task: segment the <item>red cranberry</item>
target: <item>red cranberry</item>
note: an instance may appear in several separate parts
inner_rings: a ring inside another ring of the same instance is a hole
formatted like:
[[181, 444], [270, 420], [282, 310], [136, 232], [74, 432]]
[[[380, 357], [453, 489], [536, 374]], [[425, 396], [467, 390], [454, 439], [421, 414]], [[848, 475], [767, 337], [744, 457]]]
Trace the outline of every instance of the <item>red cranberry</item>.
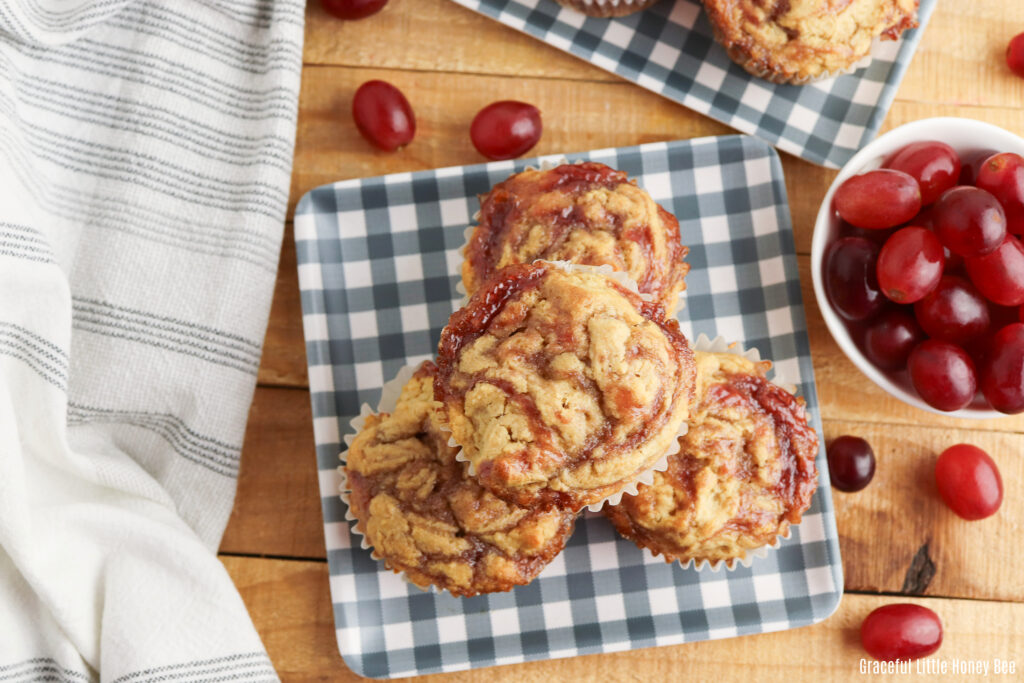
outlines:
[[1006, 56], [1006, 62], [1011, 71], [1024, 79], [1024, 32], [1013, 37], [1008, 45]]
[[369, 142], [386, 151], [394, 151], [412, 141], [416, 130], [415, 118], [411, 106], [401, 91], [389, 83], [378, 80], [372, 80], [362, 84], [356, 91], [353, 101], [353, 117], [360, 132]]
[[998, 411], [1010, 414], [1024, 412], [1024, 323], [1012, 323], [999, 330], [993, 337], [987, 349], [981, 375], [981, 391], [992, 407]]
[[834, 439], [827, 449], [827, 455], [832, 486], [844, 492], [854, 492], [859, 491], [866, 487], [872, 479], [875, 471], [875, 455], [871, 447], [865, 439], [846, 435]]
[[972, 445], [966, 444], [957, 444], [945, 450], [939, 457], [935, 466], [935, 476], [939, 494], [948, 507], [959, 516], [970, 521], [983, 519], [994, 514], [1000, 506], [1003, 498], [1003, 485], [999, 471], [994, 461], [986, 452]]
[[486, 157], [493, 160], [504, 160], [519, 157], [534, 147], [541, 137], [542, 131], [541, 113], [536, 107], [527, 103], [509, 100], [492, 103], [480, 111], [473, 120], [470, 130], [471, 141], [479, 152]]
[[322, 7], [329, 13], [339, 18], [347, 20], [358, 20], [369, 16], [378, 12], [387, 4], [388, 0], [321, 0]]
[[936, 613], [918, 604], [892, 604], [877, 608], [866, 617], [861, 626], [861, 641], [864, 648], [872, 657], [882, 661], [917, 659], [928, 656], [938, 650], [941, 645], [943, 637], [942, 625]]

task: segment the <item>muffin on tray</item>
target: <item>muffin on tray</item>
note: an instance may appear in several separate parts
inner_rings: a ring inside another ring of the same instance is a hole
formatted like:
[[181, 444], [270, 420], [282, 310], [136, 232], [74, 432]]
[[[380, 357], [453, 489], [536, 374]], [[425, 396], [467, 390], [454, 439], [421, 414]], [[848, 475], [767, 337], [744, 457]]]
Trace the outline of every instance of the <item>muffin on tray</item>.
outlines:
[[596, 162], [562, 165], [546, 170], [528, 170], [511, 176], [482, 197], [478, 224], [473, 228], [464, 252], [462, 280], [468, 294], [475, 292], [483, 281], [505, 266], [542, 259], [566, 261], [589, 265], [609, 265], [615, 270], [625, 272], [636, 282], [641, 293], [652, 294], [670, 314], [676, 309], [689, 265], [684, 262], [688, 249], [681, 244], [678, 221], [622, 172]]
[[846, 72], [869, 53], [875, 38], [897, 40], [903, 31], [917, 26], [918, 0], [703, 0], [717, 40], [725, 47], [730, 57], [752, 74], [776, 83], [802, 84]]
[[574, 511], [620, 493], [652, 468], [673, 448], [687, 416], [694, 385], [693, 354], [676, 321], [666, 319], [660, 304], [648, 302], [619, 282], [625, 276], [599, 272], [593, 268], [540, 261], [506, 267], [480, 286], [467, 305], [452, 315], [441, 335], [435, 397], [444, 404], [454, 438], [479, 482], [498, 496], [521, 505], [557, 507]]
[[778, 535], [786, 535], [791, 524], [797, 524], [809, 506], [817, 484], [816, 458], [819, 437], [807, 422], [802, 400], [766, 379], [769, 362], [756, 362], [735, 354], [696, 351], [697, 395], [679, 453], [670, 456], [667, 470], [655, 473], [653, 485], [640, 485], [636, 496], [624, 496], [620, 504], [603, 510], [621, 534], [669, 561], [724, 562], [730, 567], [748, 551], [773, 543]]
[[573, 529], [575, 514], [554, 508], [524, 508], [499, 499], [466, 475], [466, 464], [455, 460], [456, 449], [448, 446], [449, 432], [441, 430], [442, 411], [433, 397], [434, 363], [424, 363], [404, 387], [393, 412], [370, 415], [349, 448], [344, 469], [350, 511], [357, 521], [356, 526], [387, 565], [421, 587], [433, 585], [460, 597], [505, 590], [529, 583], [562, 550]]
[[594, 17], [613, 17], [627, 15], [647, 8], [655, 4], [659, 0], [557, 0], [558, 3], [564, 6]]

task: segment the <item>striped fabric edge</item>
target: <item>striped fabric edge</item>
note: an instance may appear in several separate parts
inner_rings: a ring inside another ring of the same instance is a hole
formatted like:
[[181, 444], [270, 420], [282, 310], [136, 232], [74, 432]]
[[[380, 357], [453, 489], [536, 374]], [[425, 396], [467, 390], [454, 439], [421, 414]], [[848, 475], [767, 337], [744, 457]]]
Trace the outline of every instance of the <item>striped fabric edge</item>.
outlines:
[[126, 411], [82, 405], [77, 403], [68, 403], [68, 426], [94, 424], [103, 424], [144, 429], [158, 435], [171, 446], [178, 455], [215, 473], [230, 477], [237, 477], [240, 463], [241, 445], [228, 444], [195, 431], [182, 419], [172, 414], [141, 411]]
[[29, 226], [0, 221], [0, 256], [7, 256], [24, 260], [45, 263], [54, 263], [53, 253], [46, 238], [37, 230]]
[[259, 681], [278, 681], [279, 679], [267, 654], [261, 651], [253, 651], [209, 659], [186, 662], [143, 670], [119, 677], [110, 683], [160, 683], [186, 681], [190, 683], [232, 681], [254, 682]]
[[[7, 30], [23, 41], [33, 40], [51, 42], [55, 39], [65, 39], [69, 36], [80, 36], [101, 23], [106, 24], [125, 12], [125, 7], [133, 4], [135, 0], [96, 0], [86, 3], [78, 3], [68, 10], [54, 10], [47, 7], [39, 0], [9, 0], [0, 4], [0, 30]], [[205, 0], [204, 6], [223, 17], [224, 21], [242, 25], [248, 28], [268, 29], [275, 24], [288, 24], [302, 28], [304, 4], [285, 0], [259, 0], [257, 8], [241, 7], [226, 0]]]
[[258, 368], [261, 356], [261, 344], [240, 335], [150, 312], [85, 297], [72, 297], [74, 328], [104, 334], [130, 336], [136, 341], [157, 345], [165, 342], [181, 353], [199, 356], [206, 360], [254, 374]]
[[74, 669], [63, 666], [55, 659], [51, 657], [35, 657], [0, 666], [0, 682], [7, 683], [26, 683], [30, 681], [58, 681], [62, 683], [92, 683], [98, 680], [96, 674], [86, 669]]
[[44, 380], [63, 392], [67, 391], [68, 369], [68, 357], [64, 350], [42, 337], [24, 327], [8, 322], [0, 321], [0, 356], [12, 357], [24, 363]]

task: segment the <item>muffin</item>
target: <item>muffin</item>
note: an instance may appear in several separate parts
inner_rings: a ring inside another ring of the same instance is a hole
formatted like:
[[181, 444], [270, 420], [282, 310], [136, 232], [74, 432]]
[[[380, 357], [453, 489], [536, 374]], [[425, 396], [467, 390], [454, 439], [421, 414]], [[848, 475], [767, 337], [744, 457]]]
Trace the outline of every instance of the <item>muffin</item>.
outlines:
[[495, 497], [467, 476], [465, 463], [455, 460], [456, 449], [448, 445], [449, 433], [442, 428], [440, 404], [433, 400], [435, 364], [424, 363], [404, 386], [393, 412], [370, 415], [349, 448], [345, 465], [350, 511], [357, 521], [356, 526], [391, 570], [404, 573], [412, 583], [422, 587], [433, 585], [461, 597], [506, 590], [529, 583], [562, 550], [574, 527], [574, 514], [555, 508], [524, 508]]
[[917, 26], [918, 0], [704, 0], [704, 5], [718, 41], [725, 47], [730, 57], [752, 74], [776, 83], [798, 84], [829, 77], [848, 70], [869, 54], [874, 38], [897, 40], [903, 31]]
[[461, 275], [467, 293], [472, 294], [492, 274], [508, 265], [531, 262], [537, 259], [565, 261], [589, 265], [609, 265], [615, 270], [625, 272], [636, 282], [641, 293], [650, 294], [671, 314], [676, 309], [689, 265], [683, 262], [688, 250], [680, 241], [678, 221], [624, 174], [601, 163], [587, 162], [578, 164], [567, 164], [546, 170], [528, 170], [511, 176], [482, 197], [478, 225], [473, 228], [465, 249]]
[[648, 8], [659, 0], [555, 0], [560, 4], [588, 15], [596, 17], [610, 17], [623, 16]]
[[724, 562], [730, 567], [748, 551], [773, 543], [778, 535], [787, 535], [790, 524], [797, 524], [809, 506], [817, 484], [816, 458], [819, 437], [807, 423], [803, 401], [765, 378], [769, 362], [755, 362], [738, 355], [696, 351], [697, 395], [679, 452], [670, 456], [667, 470], [655, 473], [652, 485], [640, 485], [636, 496], [624, 496], [620, 504], [604, 510], [620, 534], [670, 561]]
[[454, 313], [441, 335], [435, 396], [445, 406], [452, 434], [478, 481], [501, 498], [523, 506], [553, 506], [572, 511], [600, 502], [628, 487], [665, 457], [686, 420], [694, 386], [693, 354], [676, 321], [666, 319], [660, 305], [644, 300], [613, 277], [584, 267], [540, 261], [506, 267], [482, 285], [464, 308]]

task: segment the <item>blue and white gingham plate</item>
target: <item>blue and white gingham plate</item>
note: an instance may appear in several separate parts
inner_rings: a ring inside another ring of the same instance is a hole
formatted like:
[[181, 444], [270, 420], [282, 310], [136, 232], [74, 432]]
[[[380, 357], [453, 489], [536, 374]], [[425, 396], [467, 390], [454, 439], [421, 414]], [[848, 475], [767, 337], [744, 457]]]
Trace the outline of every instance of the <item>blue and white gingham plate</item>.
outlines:
[[[362, 403], [376, 405], [381, 387], [401, 366], [434, 356], [440, 332], [461, 298], [457, 291], [464, 230], [478, 207], [477, 195], [527, 165], [543, 162], [543, 158], [345, 181], [315, 189], [300, 200], [295, 217], [295, 234], [331, 590], [340, 652], [351, 669], [368, 677], [393, 677], [695, 641], [792, 628], [823, 620], [836, 609], [842, 592], [841, 566], [824, 450], [818, 456], [821, 479], [812, 507], [787, 541], [750, 567], [715, 573], [671, 566], [619, 536], [601, 515], [583, 516], [565, 550], [532, 584], [507, 593], [463, 599], [417, 589], [383, 567], [352, 536], [338, 492], [341, 440]], [[598, 160], [627, 172], [679, 219], [683, 242], [690, 247], [685, 308], [678, 314], [687, 337], [723, 335], [774, 360], [779, 375], [799, 386], [819, 434], [821, 428], [784, 182], [778, 156], [771, 147], [743, 135], [572, 154], [567, 158]]]
[[754, 135], [790, 153], [822, 165], [838, 168], [877, 134], [937, 0], [920, 0], [918, 29], [905, 32], [900, 41], [882, 41], [874, 47], [871, 64], [850, 74], [803, 86], [777, 85], [753, 76], [731, 61], [722, 47], [713, 40], [712, 29], [698, 0], [662, 0], [645, 10], [618, 19], [591, 18], [549, 0], [453, 0], [459, 4], [497, 20], [743, 132]]

